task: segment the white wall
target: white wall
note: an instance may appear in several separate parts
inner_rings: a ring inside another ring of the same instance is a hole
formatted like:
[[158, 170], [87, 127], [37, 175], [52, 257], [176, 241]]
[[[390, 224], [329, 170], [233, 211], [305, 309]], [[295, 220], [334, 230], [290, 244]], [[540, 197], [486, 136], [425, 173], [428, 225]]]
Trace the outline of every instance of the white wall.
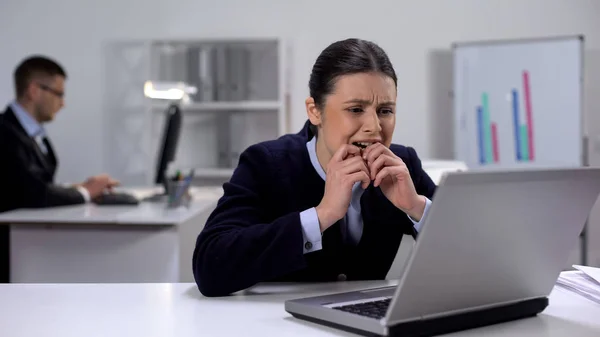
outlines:
[[[550, 36], [570, 34], [585, 34], [587, 49], [600, 51], [600, 2], [593, 0], [480, 0], [361, 1], [353, 0], [256, 1], [234, 0], [207, 1], [193, 0], [166, 1], [150, 0], [107, 0], [94, 2], [71, 0], [1, 0], [0, 5], [0, 43], [3, 47], [0, 56], [0, 102], [13, 98], [11, 76], [14, 65], [25, 55], [36, 52], [52, 55], [67, 67], [70, 77], [67, 87], [67, 105], [49, 130], [61, 160], [58, 179], [73, 181], [105, 169], [103, 131], [103, 71], [102, 44], [113, 39], [144, 38], [176, 38], [281, 36], [290, 40], [294, 48], [292, 79], [292, 125], [296, 131], [305, 120], [303, 101], [308, 92], [307, 85], [310, 69], [319, 52], [333, 40], [348, 37], [359, 37], [374, 40], [389, 53], [399, 77], [398, 122], [394, 141], [415, 146], [422, 157], [448, 156], [451, 148], [447, 146], [451, 125], [446, 125], [451, 109], [444, 96], [449, 74], [443, 56], [454, 41]], [[585, 95], [587, 111], [591, 116], [600, 104], [596, 89], [600, 88], [600, 69], [589, 60], [594, 71], [586, 80], [589, 85]], [[600, 135], [600, 119], [593, 117], [595, 124], [586, 126], [593, 136]], [[600, 227], [596, 224], [592, 246], [600, 252]], [[600, 164], [600, 139], [598, 146], [593, 148], [591, 160]], [[600, 264], [599, 257], [593, 263]]]
[[15, 64], [25, 55], [36, 52], [52, 55], [67, 67], [70, 77], [67, 87], [67, 106], [49, 129], [62, 161], [59, 178], [73, 180], [104, 169], [103, 152], [102, 107], [103, 75], [102, 44], [114, 39], [162, 37], [167, 38], [228, 36], [282, 36], [290, 39], [294, 48], [292, 80], [292, 112], [294, 129], [299, 128], [305, 119], [303, 100], [307, 94], [307, 83], [311, 66], [319, 52], [329, 43], [337, 39], [354, 36], [375, 40], [384, 47], [392, 59], [399, 77], [398, 124], [395, 141], [414, 145], [423, 157], [440, 154], [432, 140], [430, 126], [436, 123], [435, 99], [432, 95], [436, 88], [435, 53], [447, 48], [455, 41], [575, 34], [585, 34], [588, 48], [600, 48], [600, 3], [592, 0], [545, 0], [375, 1], [248, 1], [236, 0], [206, 1], [108, 0], [93, 3], [71, 0], [42, 1], [38, 0], [3, 0], [0, 5], [0, 44], [4, 47], [0, 57], [0, 101], [6, 101], [12, 98], [11, 74]]

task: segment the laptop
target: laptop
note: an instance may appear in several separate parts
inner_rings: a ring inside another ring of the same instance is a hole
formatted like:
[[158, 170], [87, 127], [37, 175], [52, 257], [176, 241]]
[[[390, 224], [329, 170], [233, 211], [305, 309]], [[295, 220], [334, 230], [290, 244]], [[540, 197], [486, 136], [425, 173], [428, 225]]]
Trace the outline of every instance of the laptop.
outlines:
[[364, 335], [387, 336], [436, 335], [534, 316], [543, 311], [549, 303], [548, 297], [561, 271], [566, 268], [570, 254], [575, 249], [589, 214], [600, 193], [600, 168], [532, 169], [517, 171], [475, 171], [450, 173], [442, 178], [415, 245], [396, 286], [285, 301], [285, 310], [297, 318]]

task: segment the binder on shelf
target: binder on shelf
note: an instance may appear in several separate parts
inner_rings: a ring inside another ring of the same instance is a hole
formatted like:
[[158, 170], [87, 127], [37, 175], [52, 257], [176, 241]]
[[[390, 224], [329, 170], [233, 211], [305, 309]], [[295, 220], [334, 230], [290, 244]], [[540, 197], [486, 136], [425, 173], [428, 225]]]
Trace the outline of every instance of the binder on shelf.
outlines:
[[202, 96], [201, 100], [206, 102], [207, 101], [214, 101], [214, 81], [212, 71], [213, 66], [212, 59], [212, 50], [211, 46], [206, 46], [201, 48], [199, 52], [199, 86]]
[[228, 54], [226, 46], [221, 45], [217, 45], [214, 50], [213, 55], [214, 75], [215, 85], [216, 93], [215, 91], [217, 101], [229, 101], [229, 88], [230, 88], [228, 72]]
[[200, 89], [200, 83], [199, 76], [200, 72], [199, 65], [199, 48], [195, 47], [191, 47], [188, 51], [187, 64], [187, 68], [188, 68], [186, 81], [191, 85], [199, 89], [196, 93], [189, 96], [192, 101], [197, 102], [202, 100], [202, 92]]
[[248, 99], [249, 64], [249, 53], [247, 49], [242, 46], [233, 46], [228, 48], [227, 54], [228, 52], [229, 72], [228, 77], [229, 89], [229, 99], [232, 101], [240, 101]]
[[187, 66], [188, 48], [182, 46], [172, 47], [170, 58], [168, 64], [170, 68], [168, 72], [171, 78], [167, 79], [170, 82], [180, 82], [184, 81], [187, 77]]
[[212, 62], [211, 51], [211, 46], [204, 46], [202, 47], [194, 47], [189, 49], [187, 63], [188, 68], [187, 75], [187, 81], [198, 89], [195, 95], [189, 95], [193, 102], [209, 102], [214, 100], [214, 90]]

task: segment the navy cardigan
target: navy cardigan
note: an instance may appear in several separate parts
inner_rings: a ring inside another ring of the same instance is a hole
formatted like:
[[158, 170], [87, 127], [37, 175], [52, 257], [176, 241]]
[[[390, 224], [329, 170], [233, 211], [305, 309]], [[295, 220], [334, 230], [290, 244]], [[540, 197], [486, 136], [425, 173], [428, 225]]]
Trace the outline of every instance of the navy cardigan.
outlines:
[[[397, 209], [372, 183], [361, 196], [361, 207], [364, 227], [362, 237], [356, 246], [343, 243], [339, 222], [334, 224], [323, 233], [321, 250], [304, 254], [300, 212], [319, 204], [324, 194], [325, 183], [312, 166], [305, 143], [312, 137], [307, 123], [300, 133], [283, 136], [277, 139], [252, 145], [241, 154], [238, 166], [229, 181], [223, 185], [224, 193], [198, 237], [193, 257], [193, 273], [199, 289], [204, 296], [224, 296], [252, 286], [259, 282], [276, 281], [315, 282], [336, 281], [339, 274], [344, 274], [347, 280], [371, 280], [384, 279], [390, 268], [404, 234], [415, 235], [413, 224], [404, 212]], [[390, 149], [406, 163], [418, 193], [432, 199], [436, 186], [423, 170], [414, 149], [393, 144]]]

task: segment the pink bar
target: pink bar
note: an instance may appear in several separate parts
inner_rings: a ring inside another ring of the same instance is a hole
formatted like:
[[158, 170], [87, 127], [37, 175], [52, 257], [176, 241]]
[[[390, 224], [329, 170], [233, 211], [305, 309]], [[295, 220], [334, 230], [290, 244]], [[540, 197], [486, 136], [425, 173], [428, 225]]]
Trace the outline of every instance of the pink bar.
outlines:
[[492, 138], [493, 156], [494, 162], [499, 162], [499, 154], [498, 141], [497, 128], [497, 124], [495, 123], [491, 123], [491, 134]]
[[525, 70], [523, 73], [523, 86], [525, 103], [526, 117], [527, 128], [528, 140], [528, 149], [529, 159], [532, 160], [534, 159], [534, 148], [533, 127], [533, 123], [532, 110], [530, 88], [529, 77], [529, 73]]

